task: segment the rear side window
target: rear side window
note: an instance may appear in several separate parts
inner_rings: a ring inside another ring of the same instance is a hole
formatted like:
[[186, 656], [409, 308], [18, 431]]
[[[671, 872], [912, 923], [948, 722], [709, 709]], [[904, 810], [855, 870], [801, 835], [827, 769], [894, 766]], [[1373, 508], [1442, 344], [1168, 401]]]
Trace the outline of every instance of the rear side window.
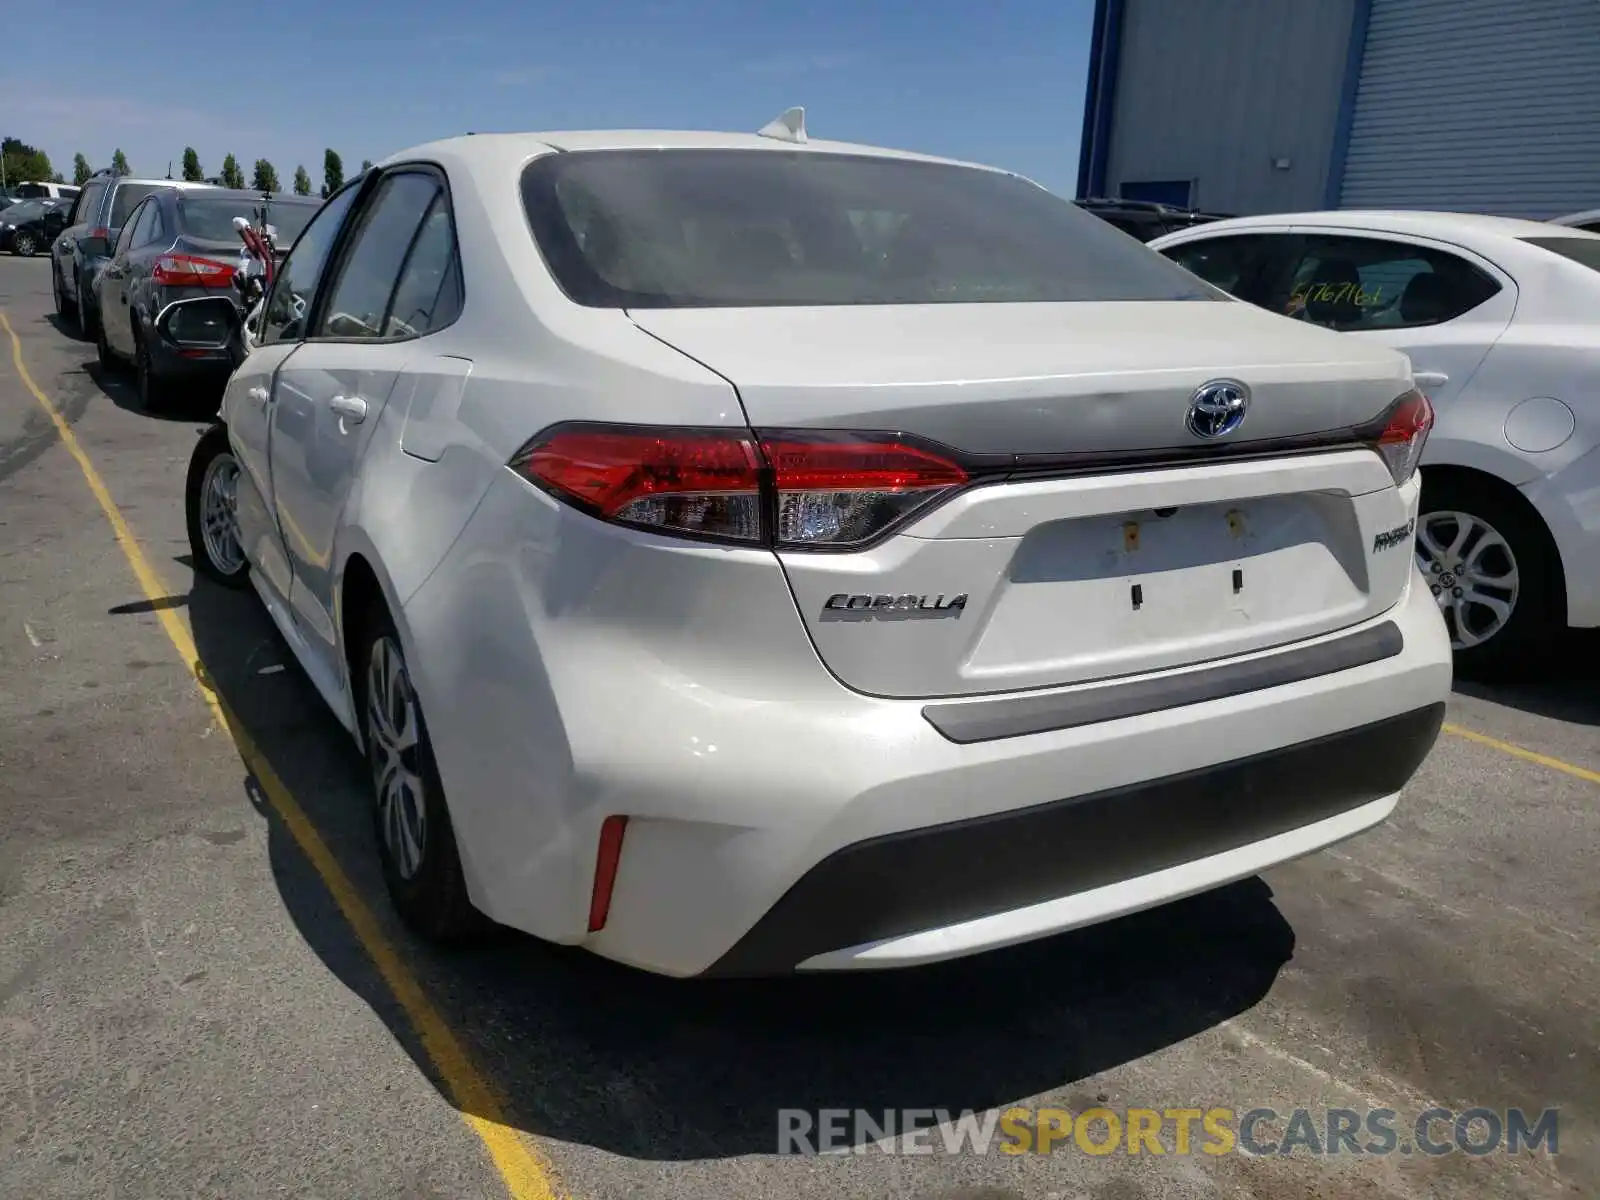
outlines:
[[1549, 251], [1596, 271], [1600, 271], [1600, 238], [1556, 237], [1540, 237], [1523, 239], [1530, 244]]
[[384, 336], [394, 338], [420, 336], [452, 324], [459, 314], [461, 303], [460, 279], [454, 232], [446, 196], [440, 191], [424, 220], [395, 290], [384, 325]]
[[422, 241], [427, 216], [435, 210], [441, 188], [435, 175], [416, 171], [390, 174], [380, 181], [371, 201], [357, 218], [359, 222], [312, 337], [366, 340], [409, 335], [387, 328], [390, 305], [416, 244]]
[[110, 215], [107, 221], [108, 228], [116, 229], [123, 225], [136, 206], [144, 199], [159, 189], [159, 184], [122, 184], [117, 187], [114, 194]]
[[90, 184], [85, 186], [74, 206], [69, 222], [73, 224], [88, 223], [96, 219], [105, 188], [105, 184]]
[[1258, 300], [1257, 282], [1273, 242], [1271, 235], [1257, 234], [1240, 234], [1187, 242], [1161, 250], [1173, 261], [1212, 285], [1236, 297], [1254, 302]]
[[1500, 290], [1500, 283], [1476, 266], [1452, 254], [1435, 249], [1368, 236], [1312, 235], [1302, 238], [1299, 258], [1288, 280], [1287, 293], [1264, 298], [1264, 303], [1291, 317], [1343, 331], [1429, 326], [1452, 320], [1479, 306]]
[[1149, 250], [1130, 242], [1097, 217], [1017, 177], [987, 170], [909, 160], [799, 151], [689, 149], [575, 152], [539, 158], [524, 171], [521, 194], [535, 238], [559, 284], [574, 301], [589, 306], [639, 308], [1094, 301], [1215, 300], [1216, 296]]

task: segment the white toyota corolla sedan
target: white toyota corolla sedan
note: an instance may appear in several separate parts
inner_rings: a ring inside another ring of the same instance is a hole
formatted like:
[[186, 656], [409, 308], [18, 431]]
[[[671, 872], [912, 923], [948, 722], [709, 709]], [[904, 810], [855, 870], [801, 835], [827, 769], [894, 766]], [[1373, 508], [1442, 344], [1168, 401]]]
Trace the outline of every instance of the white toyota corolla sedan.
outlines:
[[[312, 681], [370, 759], [379, 850], [393, 901], [413, 928], [448, 939], [492, 920], [667, 975], [746, 974], [918, 964], [1036, 938], [1214, 887], [1369, 829], [1385, 818], [1437, 735], [1451, 678], [1450, 639], [1409, 552], [1431, 411], [1401, 353], [1274, 317], [1228, 297], [1037, 185], [995, 169], [809, 139], [791, 113], [758, 135], [634, 132], [463, 136], [396, 155], [332, 197], [295, 244], [267, 300], [259, 346], [244, 358], [189, 472], [188, 509], [197, 563], [213, 579], [255, 589]], [[198, 346], [203, 325], [166, 315], [161, 328]]]
[[1342, 211], [1234, 219], [1156, 239], [1151, 246], [1228, 292], [1279, 313], [1406, 352], [1438, 415], [1421, 462], [1424, 484], [1416, 554], [1448, 622], [1462, 673], [1500, 673], [1536, 665], [1564, 627], [1600, 627], [1600, 315], [1600, 235], [1557, 225], [1486, 216], [1412, 212]]

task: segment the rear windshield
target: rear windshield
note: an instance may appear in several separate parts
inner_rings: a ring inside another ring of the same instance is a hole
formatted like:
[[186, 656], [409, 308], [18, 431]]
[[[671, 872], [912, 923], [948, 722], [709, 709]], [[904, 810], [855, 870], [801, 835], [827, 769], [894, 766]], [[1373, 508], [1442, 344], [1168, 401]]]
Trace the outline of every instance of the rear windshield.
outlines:
[[115, 190], [110, 216], [106, 224], [110, 229], [119, 229], [136, 206], [144, 199], [160, 188], [160, 184], [145, 184], [129, 183], [120, 185]]
[[[239, 239], [232, 222], [236, 216], [254, 221], [261, 207], [260, 201], [238, 197], [185, 197], [182, 203], [185, 230], [192, 237], [203, 240], [235, 242]], [[268, 206], [268, 223], [277, 230], [276, 243], [279, 247], [289, 247], [320, 208], [320, 204], [275, 202]]]
[[8, 222], [16, 223], [34, 219], [42, 215], [45, 210], [45, 204], [38, 200], [26, 200], [0, 210], [0, 215]]
[[992, 171], [907, 160], [809, 152], [686, 149], [573, 152], [540, 158], [525, 169], [522, 198], [537, 242], [562, 288], [580, 305], [635, 308], [1218, 299], [1191, 276], [1087, 212], [1021, 179]]
[[1592, 237], [1537, 237], [1524, 239], [1531, 244], [1550, 251], [1596, 271], [1600, 271], [1600, 238]]

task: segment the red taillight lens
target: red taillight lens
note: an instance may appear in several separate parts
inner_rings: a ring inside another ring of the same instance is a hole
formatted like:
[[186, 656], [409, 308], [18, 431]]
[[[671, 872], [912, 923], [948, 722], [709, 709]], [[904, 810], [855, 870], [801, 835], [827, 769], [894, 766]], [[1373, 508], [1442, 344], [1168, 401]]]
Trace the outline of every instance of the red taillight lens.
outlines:
[[760, 500], [760, 456], [749, 434], [714, 431], [676, 431], [597, 426], [574, 426], [556, 429], [519, 453], [510, 466], [526, 477], [606, 519], [671, 532], [755, 542], [761, 539]]
[[675, 533], [796, 549], [850, 549], [870, 542], [970, 479], [966, 470], [936, 449], [898, 435], [804, 431], [764, 431], [753, 437], [746, 432], [664, 430], [623, 426], [573, 425], [552, 429], [519, 452], [509, 466], [533, 482], [604, 519]]
[[228, 263], [182, 254], [168, 254], [160, 257], [155, 263], [152, 274], [153, 281], [159, 284], [173, 286], [220, 288], [231, 285], [235, 268]]
[[761, 436], [761, 447], [774, 472], [778, 545], [796, 548], [849, 547], [872, 540], [970, 478], [964, 468], [933, 450], [897, 437], [864, 435], [775, 432]]
[[1430, 401], [1421, 391], [1413, 390], [1398, 398], [1384, 417], [1384, 424], [1374, 443], [1374, 447], [1387, 464], [1397, 485], [1405, 484], [1417, 468], [1429, 433], [1434, 423], [1434, 413]]
[[110, 230], [106, 227], [94, 227], [87, 231], [86, 237], [90, 239], [95, 239], [108, 240], [110, 236]]

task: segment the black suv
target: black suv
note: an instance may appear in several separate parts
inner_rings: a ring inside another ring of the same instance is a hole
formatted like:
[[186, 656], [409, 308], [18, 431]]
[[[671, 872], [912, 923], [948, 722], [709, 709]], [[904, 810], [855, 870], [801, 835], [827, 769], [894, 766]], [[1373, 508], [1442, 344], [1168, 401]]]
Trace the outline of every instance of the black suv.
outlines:
[[1118, 199], [1088, 198], [1075, 201], [1081, 207], [1143, 242], [1148, 242], [1157, 237], [1193, 226], [1227, 218], [1230, 214], [1216, 214], [1152, 202]]
[[164, 179], [134, 179], [104, 169], [89, 177], [76, 200], [66, 227], [52, 245], [52, 287], [57, 313], [65, 319], [76, 319], [85, 338], [96, 339], [100, 328], [93, 281], [111, 255], [125, 221], [142, 200], [159, 189], [211, 188], [207, 185]]

